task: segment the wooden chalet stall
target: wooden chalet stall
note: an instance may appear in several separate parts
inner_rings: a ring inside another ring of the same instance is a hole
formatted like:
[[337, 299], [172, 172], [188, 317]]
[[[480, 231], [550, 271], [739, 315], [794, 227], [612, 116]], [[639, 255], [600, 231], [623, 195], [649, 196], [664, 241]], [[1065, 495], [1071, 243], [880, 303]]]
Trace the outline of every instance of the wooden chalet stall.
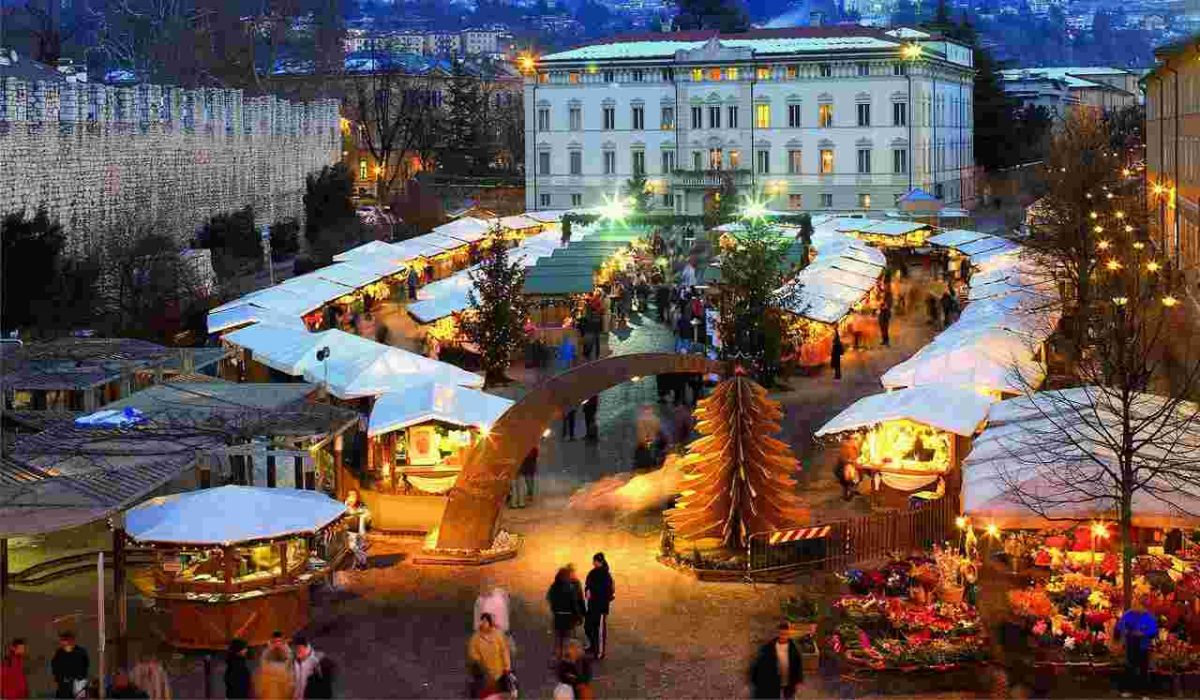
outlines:
[[838, 232], [849, 234], [862, 241], [881, 248], [919, 248], [925, 246], [931, 231], [929, 225], [921, 222], [898, 219], [879, 220], [863, 219], [843, 219], [837, 227]]
[[265, 644], [276, 629], [289, 636], [308, 625], [311, 587], [331, 575], [345, 555], [344, 539], [336, 536], [346, 512], [344, 504], [319, 492], [242, 486], [222, 487], [153, 498], [126, 512], [125, 531], [128, 546], [148, 549], [153, 554], [154, 564], [133, 574], [133, 583], [167, 617], [164, 639], [175, 647], [193, 649], [222, 649], [234, 638], [243, 638], [252, 646]]
[[375, 399], [368, 425], [368, 457], [359, 492], [372, 514], [372, 526], [385, 531], [427, 532], [437, 527], [450, 490], [457, 481], [464, 453], [480, 439], [486, 438], [489, 428], [512, 405], [512, 401], [469, 388], [437, 382], [428, 382], [413, 386], [403, 391], [386, 393]]
[[970, 389], [943, 385], [931, 385], [869, 396], [857, 401], [816, 432], [815, 437], [836, 437], [840, 442], [841, 455], [851, 482], [861, 478], [866, 481], [875, 500], [885, 507], [904, 507], [909, 500], [930, 501], [947, 497], [957, 500], [961, 478], [960, 464], [970, 450], [972, 438], [985, 423], [992, 400]]

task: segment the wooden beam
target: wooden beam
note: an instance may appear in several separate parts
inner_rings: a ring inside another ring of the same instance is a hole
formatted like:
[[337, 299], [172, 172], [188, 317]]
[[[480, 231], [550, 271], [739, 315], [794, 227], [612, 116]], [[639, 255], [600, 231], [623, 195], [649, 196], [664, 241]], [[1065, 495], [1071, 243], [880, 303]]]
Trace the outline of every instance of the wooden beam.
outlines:
[[128, 657], [128, 632], [126, 561], [126, 542], [123, 513], [114, 519], [112, 550], [113, 580], [113, 602], [115, 607], [117, 626], [117, 666], [123, 668], [127, 667]]

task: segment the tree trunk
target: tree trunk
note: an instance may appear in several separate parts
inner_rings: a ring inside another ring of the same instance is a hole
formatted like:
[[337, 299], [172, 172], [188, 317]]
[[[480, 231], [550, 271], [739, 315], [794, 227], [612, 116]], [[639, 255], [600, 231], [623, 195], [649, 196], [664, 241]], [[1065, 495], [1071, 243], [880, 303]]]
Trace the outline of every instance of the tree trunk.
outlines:
[[1131, 478], [1122, 485], [1120, 528], [1121, 532], [1122, 558], [1122, 590], [1123, 610], [1129, 610], [1132, 605], [1133, 577], [1132, 565], [1134, 554], [1134, 545], [1132, 537], [1132, 492], [1129, 485]]

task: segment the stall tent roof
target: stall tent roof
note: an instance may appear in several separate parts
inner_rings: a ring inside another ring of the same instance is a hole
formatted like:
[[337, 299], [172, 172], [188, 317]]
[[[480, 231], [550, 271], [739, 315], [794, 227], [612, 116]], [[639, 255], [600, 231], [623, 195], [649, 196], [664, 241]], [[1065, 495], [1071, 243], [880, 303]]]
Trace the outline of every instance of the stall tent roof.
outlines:
[[394, 253], [393, 245], [383, 241], [373, 240], [333, 256], [334, 262], [345, 262], [360, 258], [388, 257]]
[[305, 490], [228, 485], [219, 487], [153, 498], [129, 510], [126, 515], [126, 534], [140, 543], [156, 543], [186, 545], [228, 545], [312, 534], [335, 522], [345, 514], [347, 506], [321, 492]]
[[408, 240], [417, 242], [429, 249], [438, 249], [442, 252], [453, 250], [467, 245], [467, 243], [458, 239], [436, 233], [430, 233]]
[[594, 285], [591, 274], [583, 270], [579, 270], [582, 274], [557, 274], [531, 275], [526, 278], [523, 291], [527, 295], [557, 295], [582, 294], [590, 292], [594, 289]]
[[492, 425], [513, 405], [513, 401], [476, 390], [459, 386], [436, 383], [427, 383], [399, 392], [385, 393], [376, 400], [369, 419], [368, 436], [375, 436], [427, 422], [434, 421], [465, 427], [486, 428]]
[[560, 222], [564, 215], [572, 213], [571, 210], [544, 210], [540, 211], [525, 212], [525, 216], [546, 224], [555, 223]]
[[936, 246], [951, 247], [955, 247], [992, 236], [981, 232], [963, 229], [954, 229], [941, 232], [929, 238], [928, 243]]
[[883, 422], [906, 419], [959, 435], [972, 436], [986, 419], [993, 400], [969, 388], [946, 385], [928, 385], [868, 396], [855, 402], [818, 430], [815, 435], [820, 437], [869, 427]]
[[[310, 333], [257, 324], [231, 333], [224, 338], [230, 343], [251, 350], [254, 359], [291, 376], [302, 376], [308, 381], [323, 383], [327, 381], [331, 392], [340, 398], [353, 398], [376, 395], [391, 390], [402, 390], [417, 381], [435, 379], [449, 383], [482, 386], [482, 378], [461, 368], [338, 330]], [[316, 359], [317, 351], [329, 347], [329, 358], [323, 363]]]
[[[1080, 483], [1088, 483], [1087, 474], [1095, 474], [1093, 499], [1059, 504], [1054, 507], [1055, 517], [1084, 519], [1111, 518], [1118, 512], [1117, 493], [1106, 493], [1104, 477], [1098, 462], [1117, 469], [1117, 458], [1099, 431], [1120, 435], [1120, 419], [1098, 387], [1078, 387], [1070, 389], [1037, 393], [1000, 402], [993, 406], [988, 427], [975, 439], [972, 451], [964, 462], [963, 500], [965, 513], [980, 522], [993, 522], [1002, 527], [1041, 527], [1050, 523], [1020, 503], [1019, 492], [1052, 496], [1062, 490], [1062, 474], [1080, 475]], [[1135, 394], [1131, 407], [1134, 424], [1144, 426], [1134, 435], [1137, 442], [1155, 437], [1142, 451], [1142, 459], [1155, 464], [1167, 458], [1155, 445], [1173, 445], [1173, 460], [1200, 453], [1200, 421], [1196, 420], [1197, 404], [1184, 402], [1173, 410], [1165, 398], [1148, 394]], [[1157, 476], [1133, 497], [1133, 525], [1148, 527], [1195, 526], [1200, 508], [1200, 490]], [[1154, 496], [1155, 491], [1165, 494], [1169, 502]]]
[[499, 218], [499, 223], [502, 228], [509, 230], [521, 230], [541, 227], [544, 223], [525, 215], [512, 215]]
[[432, 233], [454, 239], [466, 243], [472, 243], [480, 240], [487, 236], [491, 226], [489, 222], [481, 219], [467, 216], [433, 228]]
[[379, 280], [382, 275], [373, 271], [365, 269], [352, 263], [337, 263], [317, 270], [312, 273], [318, 277], [354, 289], [362, 288]]
[[315, 273], [308, 273], [282, 281], [279, 285], [287, 290], [305, 294], [317, 298], [324, 298], [326, 302], [334, 300], [353, 292], [354, 288], [325, 278]]
[[846, 235], [833, 230], [827, 221], [812, 241], [817, 254], [816, 259], [799, 272], [778, 291], [781, 308], [790, 312], [821, 323], [836, 323], [849, 314], [853, 307], [863, 300], [882, 274], [886, 259], [880, 251]]

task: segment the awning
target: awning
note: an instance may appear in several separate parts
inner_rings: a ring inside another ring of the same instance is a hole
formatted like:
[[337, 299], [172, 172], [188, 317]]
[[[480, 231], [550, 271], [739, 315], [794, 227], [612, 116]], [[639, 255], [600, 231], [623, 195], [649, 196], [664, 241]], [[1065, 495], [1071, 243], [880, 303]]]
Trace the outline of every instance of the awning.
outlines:
[[577, 274], [544, 274], [540, 275], [531, 274], [526, 278], [523, 289], [525, 295], [558, 295], [583, 294], [591, 292], [595, 287], [592, 274], [582, 270]]
[[301, 330], [305, 328], [300, 316], [285, 314], [262, 308], [250, 303], [246, 303], [219, 310], [210, 311], [207, 318], [207, 329], [210, 334], [222, 332], [229, 329], [256, 323], [267, 323], [282, 327]]
[[963, 229], [953, 229], [951, 230], [943, 231], [929, 238], [927, 242], [932, 245], [944, 247], [951, 247], [956, 248], [964, 244], [990, 237], [990, 235], [981, 232]]
[[514, 402], [510, 400], [472, 389], [459, 386], [435, 383], [429, 383], [413, 387], [403, 392], [393, 392], [380, 395], [373, 406], [369, 420], [368, 435], [375, 436], [430, 421], [436, 421], [464, 427], [486, 428], [494, 424]]
[[906, 419], [959, 435], [972, 436], [983, 423], [994, 400], [970, 389], [948, 385], [929, 385], [868, 396], [857, 401], [814, 433], [818, 437], [869, 427], [883, 422]]
[[377, 281], [384, 275], [358, 266], [352, 263], [343, 262], [334, 264], [317, 270], [311, 273], [322, 279], [337, 283], [352, 289], [359, 289]]
[[387, 258], [395, 253], [394, 248], [392, 244], [383, 241], [373, 240], [333, 256], [334, 262], [345, 262], [361, 258], [368, 259], [379, 257]]
[[508, 230], [524, 230], [534, 228], [540, 228], [543, 224], [539, 221], [525, 215], [502, 216], [498, 221], [501, 228]]
[[153, 498], [126, 512], [125, 531], [130, 538], [144, 544], [158, 543], [184, 545], [226, 545], [313, 534], [336, 521], [346, 513], [346, 505], [320, 492], [294, 489], [226, 485], [219, 487]]
[[487, 236], [492, 226], [487, 221], [472, 217], [463, 217], [450, 222], [433, 228], [431, 233], [450, 238], [466, 243], [471, 243], [481, 240]]

